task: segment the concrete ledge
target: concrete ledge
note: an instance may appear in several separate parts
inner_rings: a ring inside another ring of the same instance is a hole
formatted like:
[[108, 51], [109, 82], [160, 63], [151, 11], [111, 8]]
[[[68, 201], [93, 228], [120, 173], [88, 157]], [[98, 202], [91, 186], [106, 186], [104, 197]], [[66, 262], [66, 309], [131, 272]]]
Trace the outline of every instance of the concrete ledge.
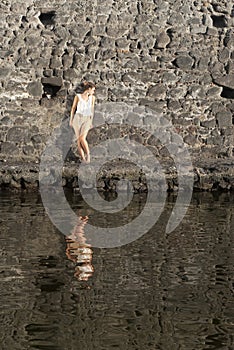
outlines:
[[[213, 191], [222, 190], [229, 191], [234, 190], [234, 158], [232, 159], [209, 159], [194, 162], [192, 171], [190, 175], [194, 177], [194, 191]], [[134, 192], [147, 192], [147, 183], [146, 178], [141, 169], [137, 168], [132, 164], [121, 161], [116, 161], [102, 168], [97, 177], [97, 188], [102, 191], [115, 191], [116, 185], [121, 178], [126, 178], [131, 181]], [[23, 162], [6, 163], [2, 162], [0, 165], [0, 189], [17, 190], [39, 190], [39, 163], [21, 163]], [[50, 182], [55, 184], [60, 182], [61, 186], [65, 188], [70, 188], [76, 191], [79, 191], [78, 178], [79, 161], [76, 162], [64, 163], [61, 179], [60, 174], [55, 174], [53, 165], [48, 165], [47, 174], [50, 178]], [[161, 164], [165, 178], [160, 180], [157, 176], [153, 175], [157, 181], [157, 189], [163, 189], [164, 179], [166, 180], [167, 188], [168, 191], [178, 191], [177, 172], [172, 160], [166, 160]]]

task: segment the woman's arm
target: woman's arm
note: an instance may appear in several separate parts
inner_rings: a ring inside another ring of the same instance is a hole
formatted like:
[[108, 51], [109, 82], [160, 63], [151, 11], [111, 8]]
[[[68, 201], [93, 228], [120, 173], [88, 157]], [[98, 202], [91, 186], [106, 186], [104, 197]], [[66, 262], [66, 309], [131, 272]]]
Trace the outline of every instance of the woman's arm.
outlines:
[[70, 120], [69, 125], [72, 126], [72, 121], [74, 117], [75, 112], [77, 107], [77, 105], [79, 101], [77, 94], [74, 98], [73, 103], [71, 109], [70, 116]]
[[92, 113], [94, 116], [94, 110], [95, 100], [95, 96], [92, 96]]
[[95, 100], [95, 96], [92, 96], [92, 112], [91, 119], [92, 123], [91, 128], [93, 128], [93, 122], [94, 110]]

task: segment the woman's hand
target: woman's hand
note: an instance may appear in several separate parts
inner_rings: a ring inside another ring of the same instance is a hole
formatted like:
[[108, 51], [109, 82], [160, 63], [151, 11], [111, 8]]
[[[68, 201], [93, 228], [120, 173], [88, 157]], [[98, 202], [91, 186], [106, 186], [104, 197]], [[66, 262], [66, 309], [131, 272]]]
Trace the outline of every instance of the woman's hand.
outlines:
[[93, 127], [93, 115], [91, 115], [90, 118], [91, 122], [90, 127], [91, 130]]

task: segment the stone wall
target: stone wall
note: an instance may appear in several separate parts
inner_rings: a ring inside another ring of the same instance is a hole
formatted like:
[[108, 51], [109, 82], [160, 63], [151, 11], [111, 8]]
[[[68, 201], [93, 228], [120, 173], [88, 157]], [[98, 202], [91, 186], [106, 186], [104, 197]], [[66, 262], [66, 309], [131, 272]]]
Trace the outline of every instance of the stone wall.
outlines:
[[[61, 0], [52, 1], [38, 0], [2, 0], [0, 5], [1, 21], [1, 66], [0, 70], [1, 84], [0, 147], [1, 183], [20, 187], [22, 183], [34, 186], [37, 182], [36, 175], [39, 170], [32, 167], [38, 164], [48, 138], [56, 127], [68, 116], [76, 85], [83, 79], [94, 81], [97, 85], [97, 107], [106, 102], [122, 102], [149, 107], [158, 115], [162, 115], [170, 121], [189, 148], [197, 173], [206, 173], [209, 179], [212, 172], [209, 167], [210, 161], [216, 168], [219, 184], [224, 181], [224, 188], [234, 186], [233, 164], [234, 148], [234, 101], [234, 9], [231, 1], [203, 0], [194, 1], [172, 0], [165, 1], [157, 0], [119, 1]], [[116, 132], [122, 136], [129, 136], [158, 152], [163, 160], [169, 159], [168, 154], [153, 141], [149, 134], [144, 134], [140, 128], [125, 128], [121, 119], [122, 124], [113, 130], [113, 126], [105, 124], [101, 133], [99, 127], [91, 130], [88, 138], [92, 148], [103, 136], [115, 138]], [[72, 150], [68, 162], [77, 161], [77, 155]], [[13, 167], [18, 166], [18, 178], [12, 179]], [[222, 171], [218, 168], [220, 163], [227, 164], [227, 169]], [[30, 164], [30, 170], [23, 170], [26, 163]], [[212, 179], [208, 187], [212, 188], [216, 180]], [[203, 188], [200, 179], [197, 186]], [[225, 180], [225, 170], [229, 175]]]

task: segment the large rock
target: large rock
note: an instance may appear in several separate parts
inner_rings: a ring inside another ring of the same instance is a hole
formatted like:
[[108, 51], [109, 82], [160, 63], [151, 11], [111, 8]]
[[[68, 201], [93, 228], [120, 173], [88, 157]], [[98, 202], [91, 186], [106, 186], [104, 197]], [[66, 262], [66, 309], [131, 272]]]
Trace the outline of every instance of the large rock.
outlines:
[[34, 82], [30, 82], [27, 87], [27, 90], [29, 94], [35, 97], [41, 97], [43, 92], [42, 84], [38, 81]]
[[1, 153], [7, 155], [18, 155], [19, 153], [19, 149], [15, 144], [14, 142], [2, 142], [1, 145]]
[[41, 80], [42, 84], [48, 84], [54, 86], [62, 86], [63, 82], [62, 78], [61, 77], [57, 77], [53, 76], [55, 77], [43, 77]]
[[152, 97], [156, 99], [164, 99], [166, 95], [166, 90], [167, 90], [165, 86], [161, 84], [156, 84], [158, 85], [153, 86], [148, 89], [147, 96]]
[[194, 62], [192, 58], [188, 55], [181, 55], [177, 57], [174, 62], [177, 67], [182, 69], [187, 70], [192, 69], [193, 64]]
[[168, 34], [164, 31], [163, 31], [157, 35], [156, 40], [156, 48], [163, 49], [167, 47], [167, 46], [170, 42], [170, 38]]
[[213, 79], [214, 83], [216, 83], [218, 85], [226, 87], [233, 89], [234, 89], [234, 73], [232, 73], [225, 76], [221, 76], [215, 77]]
[[17, 143], [21, 143], [30, 141], [30, 136], [29, 129], [26, 127], [16, 126], [14, 126], [10, 128], [7, 134], [7, 141], [11, 141]]
[[218, 123], [218, 124], [220, 128], [224, 128], [232, 126], [232, 113], [229, 111], [221, 111], [217, 113], [216, 116]]

